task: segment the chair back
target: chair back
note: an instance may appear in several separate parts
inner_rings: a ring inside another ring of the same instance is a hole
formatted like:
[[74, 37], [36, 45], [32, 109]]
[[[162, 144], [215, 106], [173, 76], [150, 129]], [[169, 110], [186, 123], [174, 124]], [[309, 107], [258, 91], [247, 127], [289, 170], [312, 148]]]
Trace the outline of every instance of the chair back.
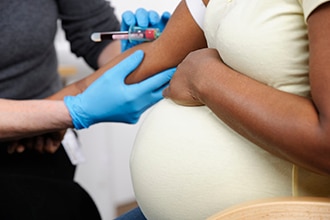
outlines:
[[276, 198], [260, 200], [241, 204], [227, 209], [216, 214], [208, 218], [207, 220], [308, 220], [330, 220], [330, 198], [310, 197], [285, 197], [281, 198]]

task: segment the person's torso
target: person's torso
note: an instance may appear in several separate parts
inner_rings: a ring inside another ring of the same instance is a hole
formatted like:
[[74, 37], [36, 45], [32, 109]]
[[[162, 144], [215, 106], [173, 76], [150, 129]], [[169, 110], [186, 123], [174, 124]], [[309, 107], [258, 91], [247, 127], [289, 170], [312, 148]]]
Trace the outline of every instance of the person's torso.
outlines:
[[16, 0], [2, 0], [0, 6], [0, 31], [1, 35], [0, 48], [0, 98], [6, 98], [21, 99], [42, 98], [52, 94], [62, 87], [57, 72], [57, 61], [54, 44], [54, 39], [57, 28], [58, 10], [56, 1], [52, 0], [26, 0], [22, 1]]
[[[206, 106], [189, 107], [177, 105], [169, 99], [164, 99], [155, 105], [144, 121], [135, 139], [130, 161], [132, 179], [136, 198], [145, 216], [149, 219], [163, 219], [165, 212], [168, 219], [205, 219], [221, 209], [227, 208], [235, 204], [267, 197], [290, 196], [294, 195], [305, 196], [321, 196], [328, 197], [330, 193], [329, 187], [330, 181], [329, 177], [319, 175], [300, 168], [294, 170], [292, 164], [277, 157], [262, 149], [240, 135], [221, 120]], [[308, 67], [308, 43], [306, 27], [301, 6], [297, 0], [211, 0], [208, 5], [204, 25], [204, 29], [209, 47], [216, 48], [224, 62], [238, 71], [261, 82], [281, 90], [305, 96], [309, 96]]]

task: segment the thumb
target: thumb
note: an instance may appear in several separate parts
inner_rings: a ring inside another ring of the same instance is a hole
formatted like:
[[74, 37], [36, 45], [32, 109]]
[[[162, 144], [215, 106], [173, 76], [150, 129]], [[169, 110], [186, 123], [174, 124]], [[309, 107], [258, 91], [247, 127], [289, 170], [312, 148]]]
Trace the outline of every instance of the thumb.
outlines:
[[166, 11], [162, 14], [161, 19], [162, 21], [166, 23], [168, 23], [166, 22], [170, 19], [171, 15], [168, 11]]

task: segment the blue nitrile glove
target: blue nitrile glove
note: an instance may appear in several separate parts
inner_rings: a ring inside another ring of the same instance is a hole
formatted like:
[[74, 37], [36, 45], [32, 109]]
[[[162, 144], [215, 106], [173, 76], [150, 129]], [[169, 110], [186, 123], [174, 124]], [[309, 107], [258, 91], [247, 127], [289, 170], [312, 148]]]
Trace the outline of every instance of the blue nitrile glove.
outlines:
[[86, 128], [93, 124], [100, 122], [115, 122], [136, 123], [143, 112], [158, 101], [163, 98], [162, 91], [168, 84], [176, 69], [174, 68], [164, 71], [149, 78], [139, 83], [128, 85], [124, 82], [125, 78], [140, 64], [143, 59], [144, 54], [142, 50], [138, 50], [115, 66], [107, 71], [94, 82], [82, 93], [76, 96], [67, 96], [63, 99], [66, 105], [72, 118], [73, 125], [77, 129]]
[[[127, 11], [122, 14], [121, 31], [128, 31], [131, 26], [137, 26], [145, 28], [147, 27], [158, 28], [162, 32], [169, 19], [171, 15], [169, 12], [164, 12], [160, 18], [159, 14], [157, 12], [152, 10], [148, 11], [142, 8], [138, 8], [140, 9], [137, 9], [135, 14], [131, 11]], [[127, 40], [121, 40], [121, 48], [122, 52], [140, 43], [142, 42], [137, 41], [131, 42]]]

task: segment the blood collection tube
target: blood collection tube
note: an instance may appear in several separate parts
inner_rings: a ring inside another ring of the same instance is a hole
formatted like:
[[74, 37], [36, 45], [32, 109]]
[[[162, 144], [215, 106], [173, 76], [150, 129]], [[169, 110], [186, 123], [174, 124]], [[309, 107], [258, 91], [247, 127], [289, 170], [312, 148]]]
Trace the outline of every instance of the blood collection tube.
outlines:
[[152, 41], [158, 38], [161, 34], [160, 30], [157, 28], [144, 28], [134, 26], [130, 27], [128, 31], [124, 31], [104, 32], [93, 33], [90, 38], [95, 42], [99, 42], [105, 40], [129, 40], [130, 42], [137, 41]]

